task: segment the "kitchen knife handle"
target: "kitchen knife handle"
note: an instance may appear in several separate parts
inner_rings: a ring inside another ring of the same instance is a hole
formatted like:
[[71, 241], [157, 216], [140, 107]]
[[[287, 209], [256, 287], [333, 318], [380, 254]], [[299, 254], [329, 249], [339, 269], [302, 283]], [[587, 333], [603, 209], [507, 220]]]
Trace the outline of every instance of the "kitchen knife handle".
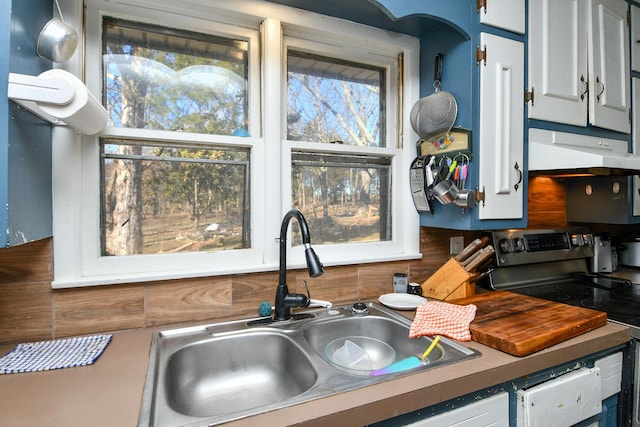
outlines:
[[495, 249], [490, 245], [485, 248], [481, 250], [481, 254], [478, 256], [471, 262], [464, 267], [467, 272], [473, 271], [482, 264], [489, 258], [494, 255]]
[[463, 261], [461, 263], [462, 266], [466, 268], [466, 266], [467, 266], [482, 254], [483, 250], [484, 249], [481, 249], [475, 252]]
[[483, 238], [478, 238], [473, 241], [466, 247], [457, 255], [456, 255], [454, 259], [459, 262], [463, 261], [474, 253], [479, 249], [483, 247], [489, 242], [489, 238], [485, 236], [481, 237]]
[[[489, 257], [485, 259], [486, 260], [475, 268], [476, 272], [480, 272], [486, 268], [491, 264], [493, 260], [492, 257]], [[490, 271], [492, 269], [490, 269], [486, 271]]]
[[473, 253], [476, 249], [480, 247], [481, 243], [481, 239], [477, 238], [468, 245], [459, 253], [455, 256], [455, 260], [459, 262], [463, 261], [465, 259]]

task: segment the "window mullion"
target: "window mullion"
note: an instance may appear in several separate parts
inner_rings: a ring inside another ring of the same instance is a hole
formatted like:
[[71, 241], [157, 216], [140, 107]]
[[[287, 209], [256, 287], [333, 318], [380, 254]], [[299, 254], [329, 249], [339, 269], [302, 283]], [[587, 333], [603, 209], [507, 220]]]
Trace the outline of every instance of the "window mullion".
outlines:
[[257, 209], [253, 212], [263, 212], [262, 225], [266, 236], [264, 249], [266, 263], [278, 261], [278, 245], [275, 239], [280, 228], [284, 199], [283, 181], [289, 166], [282, 163], [281, 148], [283, 118], [281, 114], [284, 108], [283, 99], [283, 45], [281, 21], [269, 17], [261, 24], [262, 60], [262, 117], [264, 144], [264, 154], [261, 160], [264, 191], [258, 196], [262, 201], [263, 209]]

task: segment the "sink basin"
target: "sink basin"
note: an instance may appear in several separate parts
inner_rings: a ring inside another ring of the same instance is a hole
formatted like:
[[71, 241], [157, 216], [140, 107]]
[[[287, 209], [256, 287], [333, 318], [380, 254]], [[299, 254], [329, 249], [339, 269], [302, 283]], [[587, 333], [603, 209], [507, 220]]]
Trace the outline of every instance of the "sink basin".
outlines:
[[[311, 323], [306, 327], [303, 335], [312, 348], [326, 360], [336, 365], [332, 359], [332, 353], [327, 351], [329, 345], [343, 337], [354, 337], [368, 339], [371, 343], [380, 342], [384, 343], [393, 349], [396, 361], [424, 352], [431, 342], [429, 338], [415, 339], [408, 338], [408, 330], [406, 325], [393, 319], [373, 315], [333, 319]], [[445, 353], [442, 346], [437, 346], [428, 357], [430, 364], [443, 359]], [[352, 369], [346, 368], [351, 373], [358, 373], [364, 375], [368, 375], [370, 371], [382, 368], [390, 363], [382, 366], [372, 365], [371, 369], [356, 372]], [[375, 348], [373, 352], [369, 352], [374, 360], [379, 358]], [[338, 364], [339, 368], [345, 369], [344, 365]]]
[[314, 385], [318, 377], [317, 373], [311, 361], [294, 341], [280, 333], [265, 331], [217, 338], [189, 345], [175, 352], [167, 364], [165, 374], [167, 401], [174, 410], [180, 413], [197, 417], [210, 417], [268, 405], [291, 398], [304, 392]]
[[[139, 426], [170, 426], [215, 425], [308, 401], [332, 394], [355, 389], [421, 371], [479, 356], [479, 352], [443, 337], [428, 358], [428, 363], [409, 371], [377, 376], [368, 375], [371, 371], [413, 355], [420, 354], [432, 343], [431, 338], [408, 339], [410, 320], [387, 308], [370, 302], [367, 314], [356, 313], [348, 306], [307, 310], [286, 321], [274, 322], [269, 318], [247, 319], [157, 332], [153, 337]], [[349, 357], [354, 358], [354, 365], [349, 364]]]

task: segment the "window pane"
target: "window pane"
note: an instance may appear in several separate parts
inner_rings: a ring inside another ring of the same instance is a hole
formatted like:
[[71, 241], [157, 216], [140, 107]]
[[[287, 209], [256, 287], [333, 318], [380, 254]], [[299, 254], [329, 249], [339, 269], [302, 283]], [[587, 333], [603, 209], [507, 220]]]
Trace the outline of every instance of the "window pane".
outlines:
[[101, 140], [102, 213], [102, 256], [226, 250], [250, 247], [248, 191], [249, 150], [197, 146], [179, 147], [158, 143], [137, 144], [133, 141]]
[[247, 80], [248, 76], [248, 42], [125, 21], [107, 17], [103, 23], [104, 32], [103, 57], [105, 105], [109, 113], [109, 124], [113, 127], [171, 130], [198, 133], [247, 136], [248, 118]]
[[383, 157], [325, 154], [294, 152], [292, 158], [292, 183], [293, 205], [303, 212], [311, 230], [313, 243], [335, 243], [358, 242], [387, 241], [391, 239], [390, 213], [391, 183], [391, 158]]
[[287, 138], [291, 140], [330, 143], [337, 142], [352, 145], [379, 147], [385, 147], [385, 70], [381, 68], [292, 51], [288, 51], [287, 60], [287, 91]]

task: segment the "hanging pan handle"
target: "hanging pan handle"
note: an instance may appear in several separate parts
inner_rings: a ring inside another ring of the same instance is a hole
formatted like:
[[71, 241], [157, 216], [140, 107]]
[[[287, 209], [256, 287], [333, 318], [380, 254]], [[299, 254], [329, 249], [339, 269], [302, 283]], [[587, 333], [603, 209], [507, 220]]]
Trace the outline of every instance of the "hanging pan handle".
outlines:
[[437, 53], [435, 59], [434, 80], [434, 86], [440, 86], [440, 84], [442, 77], [442, 59], [443, 57], [441, 53]]

